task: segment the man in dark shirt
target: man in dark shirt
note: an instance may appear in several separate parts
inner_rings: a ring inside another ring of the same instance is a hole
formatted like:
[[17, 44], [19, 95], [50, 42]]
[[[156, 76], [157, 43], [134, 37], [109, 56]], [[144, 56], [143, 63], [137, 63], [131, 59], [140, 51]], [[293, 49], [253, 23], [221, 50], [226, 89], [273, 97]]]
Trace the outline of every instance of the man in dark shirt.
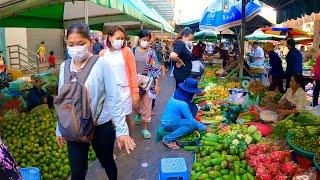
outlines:
[[286, 86], [287, 90], [290, 86], [290, 82], [291, 78], [294, 74], [302, 73], [302, 63], [303, 63], [302, 59], [302, 55], [300, 51], [299, 50], [295, 48], [296, 43], [294, 39], [288, 39], [287, 42], [287, 46], [289, 49], [289, 51], [286, 57], [287, 66], [286, 71]]
[[215, 46], [215, 51], [220, 54], [218, 58], [223, 60], [223, 68], [225, 69], [227, 65], [229, 59], [229, 55], [228, 51], [223, 49], [223, 44], [221, 44], [219, 48], [218, 45], [216, 48]]
[[274, 50], [274, 45], [271, 43], [266, 43], [263, 47], [264, 52], [269, 56], [269, 62], [271, 69], [269, 75], [270, 75], [272, 80], [271, 81], [269, 88], [270, 91], [274, 91], [277, 87], [280, 93], [284, 93], [283, 82], [282, 80], [284, 73], [282, 65], [282, 62], [279, 56]]
[[100, 43], [98, 38], [95, 38], [95, 43], [93, 45], [92, 50], [94, 55], [99, 55], [99, 52], [103, 49], [104, 49], [102, 44]]

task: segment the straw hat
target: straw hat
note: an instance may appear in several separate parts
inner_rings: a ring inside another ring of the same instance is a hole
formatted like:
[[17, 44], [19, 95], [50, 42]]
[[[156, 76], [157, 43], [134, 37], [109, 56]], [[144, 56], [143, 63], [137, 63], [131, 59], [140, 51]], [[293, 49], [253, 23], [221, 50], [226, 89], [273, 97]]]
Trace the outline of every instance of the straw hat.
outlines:
[[275, 47], [272, 43], [268, 42], [264, 44], [263, 49], [266, 51], [273, 51]]
[[30, 81], [28, 82], [32, 84], [32, 85], [36, 85], [41, 86], [47, 83], [45, 82], [44, 82], [42, 78], [36, 77], [35, 77]]

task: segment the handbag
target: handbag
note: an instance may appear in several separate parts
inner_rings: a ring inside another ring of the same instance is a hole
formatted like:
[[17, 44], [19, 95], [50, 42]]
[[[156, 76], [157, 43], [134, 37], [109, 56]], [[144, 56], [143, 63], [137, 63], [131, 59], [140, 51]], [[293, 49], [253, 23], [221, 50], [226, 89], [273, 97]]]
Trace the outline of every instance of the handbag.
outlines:
[[152, 81], [153, 81], [153, 78], [142, 74], [138, 74], [138, 78], [139, 94], [142, 95], [144, 94], [150, 89]]

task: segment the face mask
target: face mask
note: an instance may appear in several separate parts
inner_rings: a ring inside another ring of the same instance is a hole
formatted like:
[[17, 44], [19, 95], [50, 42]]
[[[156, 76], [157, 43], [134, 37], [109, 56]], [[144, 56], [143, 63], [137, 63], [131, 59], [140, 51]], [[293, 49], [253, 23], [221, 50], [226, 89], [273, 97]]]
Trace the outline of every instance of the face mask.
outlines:
[[140, 41], [140, 46], [143, 48], [147, 48], [148, 46], [148, 42], [146, 41]]
[[192, 41], [185, 41], [185, 44], [190, 47], [191, 46], [193, 45]]
[[89, 54], [89, 50], [88, 50], [87, 46], [83, 45], [84, 46], [79, 46], [69, 47], [67, 48], [68, 50], [69, 55], [71, 56], [72, 60], [76, 61], [80, 62], [78, 61], [83, 61], [88, 58]]
[[122, 45], [123, 47], [124, 40], [113, 40], [115, 41], [111, 41], [113, 42], [111, 43], [114, 49], [118, 50], [121, 49]]

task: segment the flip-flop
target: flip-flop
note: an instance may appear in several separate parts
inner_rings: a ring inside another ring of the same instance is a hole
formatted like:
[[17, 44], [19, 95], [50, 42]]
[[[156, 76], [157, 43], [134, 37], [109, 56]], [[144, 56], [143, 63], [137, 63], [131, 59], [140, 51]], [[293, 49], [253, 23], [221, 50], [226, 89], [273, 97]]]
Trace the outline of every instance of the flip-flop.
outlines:
[[134, 119], [136, 124], [137, 125], [141, 124], [141, 119], [142, 121], [141, 116], [142, 115], [136, 115]]
[[176, 145], [172, 145], [171, 143], [167, 143], [164, 141], [162, 141], [164, 145], [165, 145], [170, 149], [176, 150], [180, 149], [180, 146]]
[[151, 135], [150, 131], [146, 130], [142, 130], [142, 136], [146, 139], [150, 139], [151, 137]]

